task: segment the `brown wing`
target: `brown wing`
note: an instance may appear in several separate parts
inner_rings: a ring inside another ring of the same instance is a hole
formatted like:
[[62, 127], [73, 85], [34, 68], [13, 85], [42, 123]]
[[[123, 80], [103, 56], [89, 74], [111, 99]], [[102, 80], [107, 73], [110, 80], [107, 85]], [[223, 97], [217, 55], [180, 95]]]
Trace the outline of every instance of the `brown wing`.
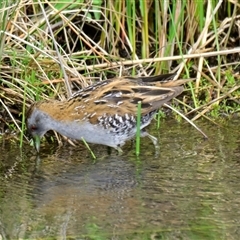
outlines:
[[[161, 107], [162, 105], [178, 95], [183, 91], [183, 87], [179, 86], [167, 87], [161, 87], [161, 84], [158, 78], [163, 79], [161, 74], [160, 77], [140, 78], [136, 79], [132, 78], [119, 78], [100, 82], [77, 93], [68, 101], [69, 107], [68, 105], [69, 112], [72, 116], [76, 116], [76, 119], [81, 119], [88, 118], [91, 123], [96, 123], [101, 115], [112, 115], [117, 114], [124, 117], [125, 113], [136, 117], [137, 111], [137, 104], [140, 100], [142, 103], [142, 116]], [[158, 82], [160, 86], [156, 86]]]

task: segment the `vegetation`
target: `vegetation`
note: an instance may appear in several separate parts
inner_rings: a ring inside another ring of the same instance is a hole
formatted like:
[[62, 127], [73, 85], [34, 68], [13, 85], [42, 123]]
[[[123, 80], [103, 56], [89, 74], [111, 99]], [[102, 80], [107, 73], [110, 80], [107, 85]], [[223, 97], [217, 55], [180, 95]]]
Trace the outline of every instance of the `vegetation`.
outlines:
[[128, 75], [151, 75], [169, 72], [178, 71], [178, 77], [185, 78], [193, 77], [197, 79], [187, 85], [185, 93], [178, 98], [176, 107], [187, 116], [195, 120], [201, 117], [209, 119], [237, 114], [240, 110], [239, 52], [239, 34], [240, 4], [236, 1], [148, 1], [142, 0], [130, 1], [106, 1], [100, 0], [86, 1], [82, 0], [72, 1], [66, 0], [50, 1], [46, 4], [39, 1], [19, 1], [5, 0], [0, 2], [0, 109], [1, 113], [0, 132], [20, 130], [23, 134], [26, 110], [32, 102], [40, 99], [51, 98], [63, 99], [69, 97], [73, 92], [94, 82], [117, 76]]

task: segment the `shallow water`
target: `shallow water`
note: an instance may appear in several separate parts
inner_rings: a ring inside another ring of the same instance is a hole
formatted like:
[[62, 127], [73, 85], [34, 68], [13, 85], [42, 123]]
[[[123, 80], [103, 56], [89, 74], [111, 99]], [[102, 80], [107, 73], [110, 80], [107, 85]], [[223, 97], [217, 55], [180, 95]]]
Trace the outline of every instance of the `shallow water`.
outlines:
[[[39, 158], [31, 147], [25, 146], [21, 153], [17, 144], [9, 141], [1, 141], [0, 171], [1, 175], [0, 188], [0, 232], [2, 239], [238, 239], [240, 232], [240, 190], [239, 186], [240, 174], [240, 121], [233, 120], [221, 127], [205, 122], [198, 123], [202, 130], [209, 136], [209, 140], [205, 141], [198, 132], [186, 123], [178, 124], [174, 121], [167, 121], [162, 124], [160, 132], [160, 155], [156, 158], [153, 144], [147, 139], [141, 139], [141, 156], [136, 158], [130, 142], [124, 149], [124, 153], [121, 157], [114, 151], [109, 155], [105, 146], [91, 146], [98, 158], [95, 162], [84, 147], [75, 148], [68, 145], [59, 149], [45, 143]], [[157, 136], [158, 134], [152, 125], [151, 134]]]

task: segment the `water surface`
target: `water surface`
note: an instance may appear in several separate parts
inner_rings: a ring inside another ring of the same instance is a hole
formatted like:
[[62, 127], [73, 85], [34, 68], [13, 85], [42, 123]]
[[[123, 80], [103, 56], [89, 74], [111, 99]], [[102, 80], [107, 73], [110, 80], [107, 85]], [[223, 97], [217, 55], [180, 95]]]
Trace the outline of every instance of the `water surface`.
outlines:
[[179, 124], [172, 120], [163, 123], [159, 132], [154, 129], [154, 123], [150, 131], [152, 135], [160, 135], [160, 154], [156, 158], [154, 147], [149, 139], [145, 138], [141, 140], [141, 156], [137, 159], [130, 142], [124, 149], [124, 154], [120, 156], [113, 150], [109, 156], [106, 146], [91, 146], [98, 158], [94, 161], [84, 146], [75, 148], [68, 145], [59, 149], [46, 143], [42, 148], [41, 155], [37, 157], [35, 151], [29, 146], [25, 146], [21, 152], [18, 148], [18, 143], [1, 140], [0, 170], [1, 174], [0, 189], [0, 233], [2, 239], [238, 239], [240, 232], [240, 192], [239, 188], [240, 172], [240, 120], [232, 120], [221, 127], [205, 122], [198, 123], [202, 130], [209, 136], [209, 140], [205, 141], [198, 132], [186, 123]]

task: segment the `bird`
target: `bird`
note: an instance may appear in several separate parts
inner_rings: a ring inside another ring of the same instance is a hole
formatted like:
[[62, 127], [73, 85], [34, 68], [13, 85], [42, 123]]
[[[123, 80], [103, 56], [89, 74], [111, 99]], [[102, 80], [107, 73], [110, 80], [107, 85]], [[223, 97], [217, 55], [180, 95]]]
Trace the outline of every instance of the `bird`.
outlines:
[[84, 140], [89, 143], [105, 145], [114, 148], [122, 153], [122, 147], [126, 141], [133, 139], [136, 134], [137, 128], [137, 112], [138, 102], [141, 102], [140, 136], [143, 137], [148, 136], [156, 147], [158, 143], [156, 138], [148, 133], [145, 129], [151, 122], [155, 115], [162, 105], [168, 102], [183, 92], [184, 88], [182, 85], [190, 80], [186, 79], [178, 80], [172, 80], [177, 73], [169, 73], [159, 75], [143, 77], [118, 77], [100, 81], [76, 92], [68, 99], [63, 101], [53, 100], [42, 100], [32, 104], [27, 113], [27, 129], [33, 138], [35, 147], [38, 153], [40, 150], [40, 140], [48, 130], [53, 130], [69, 138], [79, 140]]

